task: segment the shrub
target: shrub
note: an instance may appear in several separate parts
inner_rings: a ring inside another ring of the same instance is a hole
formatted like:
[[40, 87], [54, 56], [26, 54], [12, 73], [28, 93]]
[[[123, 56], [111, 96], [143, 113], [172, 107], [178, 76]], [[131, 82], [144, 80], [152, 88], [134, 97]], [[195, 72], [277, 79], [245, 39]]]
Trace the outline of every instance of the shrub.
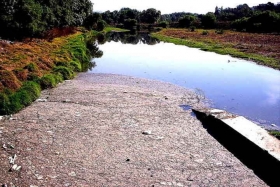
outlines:
[[61, 74], [64, 80], [68, 80], [74, 77], [73, 71], [71, 70], [67, 67], [62, 66], [58, 66], [54, 68], [54, 72], [58, 73], [62, 73]]
[[23, 68], [26, 69], [30, 72], [37, 72], [38, 70], [38, 66], [37, 65], [33, 63], [30, 63]]
[[6, 88], [13, 90], [16, 90], [20, 88], [21, 84], [20, 82], [14, 74], [13, 72], [5, 70], [0, 70], [0, 81], [2, 85]]
[[208, 31], [204, 30], [202, 33], [202, 35], [208, 35], [210, 33]]
[[220, 30], [216, 30], [215, 33], [218, 34], [224, 34], [224, 30], [222, 29], [218, 29]]
[[188, 29], [192, 32], [194, 32], [196, 28], [195, 26], [192, 26]]
[[0, 95], [0, 115], [4, 115], [8, 114], [7, 112], [9, 103], [9, 99], [7, 95], [5, 93], [1, 92]]
[[163, 28], [167, 28], [168, 26], [168, 22], [167, 21], [163, 21], [159, 23], [159, 26]]
[[37, 83], [33, 81], [28, 81], [24, 83], [20, 90], [24, 90], [27, 91], [27, 94], [28, 92], [32, 101], [36, 100], [39, 96], [41, 91], [40, 85]]
[[97, 22], [97, 26], [96, 30], [98, 31], [102, 31], [105, 27], [106, 26], [106, 22], [102, 20], [101, 20]]
[[40, 83], [42, 89], [51, 88], [55, 87], [57, 83], [54, 75], [52, 74], [49, 74], [45, 75], [41, 78]]
[[40, 93], [40, 87], [38, 83], [31, 81], [27, 81], [29, 82], [25, 82], [21, 88], [17, 91], [13, 93], [7, 89], [5, 93], [4, 92], [0, 93], [0, 115], [14, 113], [19, 111], [25, 106], [26, 106], [30, 105], [33, 101], [39, 97]]
[[71, 60], [70, 65], [73, 70], [73, 71], [80, 72], [82, 68], [81, 67], [81, 63], [78, 61], [72, 61]]
[[13, 71], [17, 78], [21, 81], [26, 81], [28, 78], [28, 70], [26, 69], [17, 69], [13, 70]]

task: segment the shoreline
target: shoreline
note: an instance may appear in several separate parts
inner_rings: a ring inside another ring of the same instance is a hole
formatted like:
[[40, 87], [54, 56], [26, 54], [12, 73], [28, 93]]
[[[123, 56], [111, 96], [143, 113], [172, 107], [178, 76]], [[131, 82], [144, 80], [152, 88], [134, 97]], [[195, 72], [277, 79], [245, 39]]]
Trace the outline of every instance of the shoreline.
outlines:
[[[1, 158], [0, 181], [3, 183], [27, 186], [34, 185], [63, 185], [70, 184], [75, 186], [110, 185], [130, 186], [136, 184], [148, 186], [155, 185], [161, 185], [176, 181], [176, 186], [201, 185], [205, 184], [214, 185], [230, 184], [241, 186], [268, 186], [256, 176], [256, 175], [213, 138], [196, 118], [192, 116], [192, 110], [184, 111], [179, 105], [183, 104], [201, 107], [197, 102], [196, 98], [189, 90], [167, 83], [118, 75], [80, 73], [75, 79], [63, 82], [56, 88], [43, 91], [39, 100], [13, 116], [13, 120], [0, 121], [1, 142], [12, 144], [14, 148], [1, 149]], [[17, 154], [16, 164], [23, 168], [19, 171], [8, 172], [10, 166], [7, 157]]]

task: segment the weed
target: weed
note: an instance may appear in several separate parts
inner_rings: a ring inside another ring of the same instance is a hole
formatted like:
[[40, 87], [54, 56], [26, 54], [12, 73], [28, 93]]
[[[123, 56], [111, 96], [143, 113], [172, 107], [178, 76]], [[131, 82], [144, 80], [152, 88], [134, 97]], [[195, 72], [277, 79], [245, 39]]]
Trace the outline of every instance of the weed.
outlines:
[[269, 134], [275, 137], [280, 140], [280, 131], [269, 131]]
[[68, 80], [73, 78], [74, 76], [74, 74], [72, 70], [66, 67], [62, 66], [58, 66], [54, 68], [53, 71], [57, 73], [60, 73], [62, 76], [64, 80]]
[[40, 84], [42, 89], [52, 88], [56, 86], [57, 85], [57, 81], [56, 80], [55, 75], [51, 74], [46, 74], [48, 75], [44, 75], [40, 80]]
[[202, 33], [202, 35], [208, 35], [210, 33], [208, 31], [204, 30]]

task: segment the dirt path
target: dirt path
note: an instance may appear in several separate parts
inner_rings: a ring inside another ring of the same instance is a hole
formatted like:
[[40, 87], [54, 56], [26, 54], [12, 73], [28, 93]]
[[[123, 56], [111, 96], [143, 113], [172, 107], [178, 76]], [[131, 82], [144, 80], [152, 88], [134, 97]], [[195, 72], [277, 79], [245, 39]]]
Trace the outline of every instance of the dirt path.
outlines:
[[[196, 118], [191, 115], [191, 111], [185, 111], [178, 106], [182, 104], [189, 104], [199, 106], [196, 95], [189, 91], [171, 84], [123, 76], [85, 73], [79, 75], [76, 79], [65, 82], [55, 89], [44, 91], [41, 97], [41, 102], [36, 102], [10, 119], [0, 122], [0, 143], [6, 145], [0, 151], [0, 185], [12, 183], [17, 186], [123, 186], [131, 187], [138, 186], [238, 186], [267, 186], [247, 168], [213, 138], [207, 132]], [[7, 172], [10, 168], [8, 157], [17, 154], [15, 164], [22, 167], [19, 171]]]

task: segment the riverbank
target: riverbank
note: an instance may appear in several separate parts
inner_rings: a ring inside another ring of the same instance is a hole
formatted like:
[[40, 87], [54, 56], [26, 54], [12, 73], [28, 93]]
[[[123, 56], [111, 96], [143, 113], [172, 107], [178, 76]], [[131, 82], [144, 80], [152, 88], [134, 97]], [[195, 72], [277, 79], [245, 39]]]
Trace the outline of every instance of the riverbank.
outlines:
[[280, 69], [280, 35], [264, 34], [260, 34], [246, 33], [230, 31], [225, 31], [218, 33], [214, 30], [201, 30], [199, 29], [192, 32], [186, 29], [164, 29], [161, 31], [156, 33], [152, 33], [152, 36], [160, 40], [180, 45], [183, 45], [196, 48], [200, 48], [201, 50], [215, 52], [219, 54], [228, 54], [234, 57], [241, 58], [254, 61], [259, 64], [271, 67], [276, 69]]
[[[86, 71], [94, 65], [89, 61], [93, 57], [101, 57], [103, 52], [99, 51], [94, 39], [98, 33], [93, 31], [84, 31], [80, 28], [72, 29], [67, 29], [61, 30], [57, 29], [50, 32], [46, 37], [46, 39], [33, 39], [20, 42], [18, 41], [13, 41], [0, 40], [0, 47], [1, 56], [0, 63], [0, 115], [4, 115], [14, 113], [31, 104], [34, 100], [38, 98], [42, 89], [52, 88], [64, 80], [72, 79], [76, 74], [76, 72]], [[115, 29], [113, 28], [106, 28], [105, 33]], [[56, 37], [56, 35], [61, 35], [63, 36]]]
[[[202, 107], [196, 95], [189, 90], [168, 83], [117, 75], [80, 73], [74, 80], [64, 82], [56, 88], [43, 91], [42, 95], [38, 101], [15, 115], [10, 120], [0, 121], [0, 131], [1, 143], [7, 145], [7, 149], [0, 149], [0, 183], [7, 184], [12, 183], [17, 186], [103, 186], [164, 186], [168, 185], [179, 186], [217, 186], [226, 184], [233, 186], [267, 186], [253, 172], [245, 166], [232, 154], [213, 138], [196, 118], [192, 116], [191, 110], [184, 111], [179, 105], [191, 105], [195, 107]], [[10, 166], [8, 157], [17, 155], [15, 162], [22, 169], [9, 172]]]

